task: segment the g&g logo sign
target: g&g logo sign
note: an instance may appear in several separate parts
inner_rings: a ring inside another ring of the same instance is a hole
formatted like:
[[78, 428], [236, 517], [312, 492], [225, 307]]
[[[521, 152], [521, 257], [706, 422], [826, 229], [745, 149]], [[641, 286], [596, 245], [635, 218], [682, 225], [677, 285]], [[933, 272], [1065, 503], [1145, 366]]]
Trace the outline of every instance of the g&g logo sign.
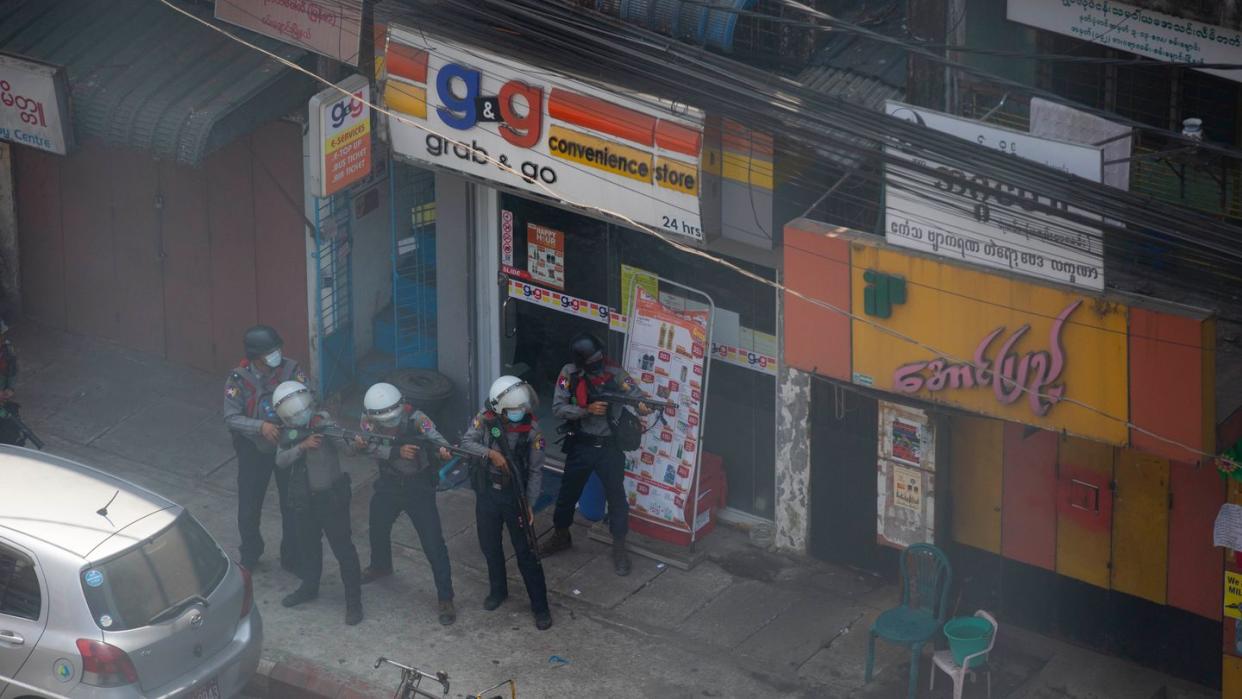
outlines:
[[348, 101], [343, 100], [334, 104], [330, 110], [330, 124], [332, 129], [340, 129], [345, 123], [347, 119], [356, 120], [363, 114], [366, 108], [365, 97], [361, 89], [353, 93]]

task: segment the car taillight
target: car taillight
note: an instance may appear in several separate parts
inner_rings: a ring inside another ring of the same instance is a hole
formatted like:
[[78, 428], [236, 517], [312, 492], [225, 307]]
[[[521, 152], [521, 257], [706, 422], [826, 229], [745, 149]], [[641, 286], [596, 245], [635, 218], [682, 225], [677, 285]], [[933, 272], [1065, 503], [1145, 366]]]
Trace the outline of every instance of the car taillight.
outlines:
[[251, 573], [247, 568], [239, 563], [238, 567], [242, 576], [244, 587], [244, 595], [240, 614], [240, 618], [244, 618], [251, 612], [253, 601], [253, 586]]
[[103, 642], [86, 639], [77, 639], [76, 644], [82, 658], [82, 683], [99, 687], [114, 687], [136, 683], [138, 679], [136, 669], [128, 655], [121, 649]]

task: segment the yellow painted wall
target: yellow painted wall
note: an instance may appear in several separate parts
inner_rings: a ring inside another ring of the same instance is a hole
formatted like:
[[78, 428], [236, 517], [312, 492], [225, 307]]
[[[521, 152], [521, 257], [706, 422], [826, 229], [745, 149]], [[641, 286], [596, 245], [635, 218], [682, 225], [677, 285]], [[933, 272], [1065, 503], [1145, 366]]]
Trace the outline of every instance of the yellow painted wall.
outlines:
[[1114, 498], [1112, 570], [1112, 588], [1162, 604], [1167, 601], [1169, 463], [1166, 459], [1123, 448], [1118, 453], [1115, 476], [1117, 487]]
[[[918, 398], [955, 405], [974, 412], [1121, 445], [1128, 444], [1128, 378], [1127, 307], [1064, 290], [854, 241], [851, 245], [852, 311], [868, 321], [852, 321], [854, 382], [901, 394], [895, 387], [894, 371], [905, 364], [935, 360], [940, 352], [960, 362], [973, 362], [978, 345], [996, 328], [1005, 328], [987, 350], [987, 357], [995, 362], [1003, 342], [1027, 322], [1031, 327], [1012, 349], [1017, 356], [1050, 350], [1050, 330], [1055, 318], [1076, 299], [1083, 303], [1071, 314], [1060, 337], [1066, 359], [1061, 377], [1066, 397], [1094, 406], [1119, 419], [1113, 419], [1064, 401], [1052, 406], [1043, 417], [1033, 412], [1025, 394], [1009, 405], [999, 402], [990, 386], [915, 392]], [[906, 278], [907, 286], [906, 303], [893, 306], [891, 318], [883, 319], [865, 315], [863, 273], [869, 269]], [[874, 326], [871, 322], [913, 338], [934, 349], [918, 346]]]
[[1003, 421], [955, 415], [950, 423], [950, 472], [952, 499], [952, 533], [957, 542], [999, 555], [1001, 544], [1001, 495], [1003, 464]]
[[1222, 698], [1237, 698], [1242, 697], [1242, 658], [1225, 654], [1223, 658], [1222, 691]]
[[[1113, 475], [1114, 447], [1071, 437], [1061, 437], [1058, 459], [1058, 495], [1056, 572], [1107, 589], [1111, 583], [1109, 567], [1112, 541], [1111, 496], [1108, 487]], [[1098, 486], [1100, 505], [1098, 512], [1085, 512], [1069, 506], [1069, 495], [1075, 479]]]

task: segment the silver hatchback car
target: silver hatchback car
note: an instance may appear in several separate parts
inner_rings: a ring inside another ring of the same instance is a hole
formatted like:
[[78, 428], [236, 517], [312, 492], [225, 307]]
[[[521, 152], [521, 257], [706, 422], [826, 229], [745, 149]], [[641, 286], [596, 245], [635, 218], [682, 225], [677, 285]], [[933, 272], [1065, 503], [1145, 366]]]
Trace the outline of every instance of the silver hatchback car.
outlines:
[[0, 446], [0, 699], [49, 696], [88, 697], [173, 697], [193, 699], [219, 699], [238, 695], [258, 667], [262, 642], [262, 621], [254, 605], [250, 573], [230, 559], [201, 525], [181, 506], [124, 480], [68, 460], [20, 448]]

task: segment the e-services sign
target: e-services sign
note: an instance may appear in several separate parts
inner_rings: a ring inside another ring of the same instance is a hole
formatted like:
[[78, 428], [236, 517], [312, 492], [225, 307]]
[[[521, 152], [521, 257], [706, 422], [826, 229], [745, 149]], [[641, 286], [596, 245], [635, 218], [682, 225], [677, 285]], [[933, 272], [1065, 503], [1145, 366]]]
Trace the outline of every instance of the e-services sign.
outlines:
[[542, 69], [536, 69], [478, 49], [452, 44], [395, 26], [390, 31], [386, 57], [385, 106], [403, 118], [388, 120], [393, 151], [410, 159], [567, 202], [606, 209], [639, 224], [696, 239], [703, 239], [699, 200], [701, 180], [702, 114], [670, 102], [616, 95]]

